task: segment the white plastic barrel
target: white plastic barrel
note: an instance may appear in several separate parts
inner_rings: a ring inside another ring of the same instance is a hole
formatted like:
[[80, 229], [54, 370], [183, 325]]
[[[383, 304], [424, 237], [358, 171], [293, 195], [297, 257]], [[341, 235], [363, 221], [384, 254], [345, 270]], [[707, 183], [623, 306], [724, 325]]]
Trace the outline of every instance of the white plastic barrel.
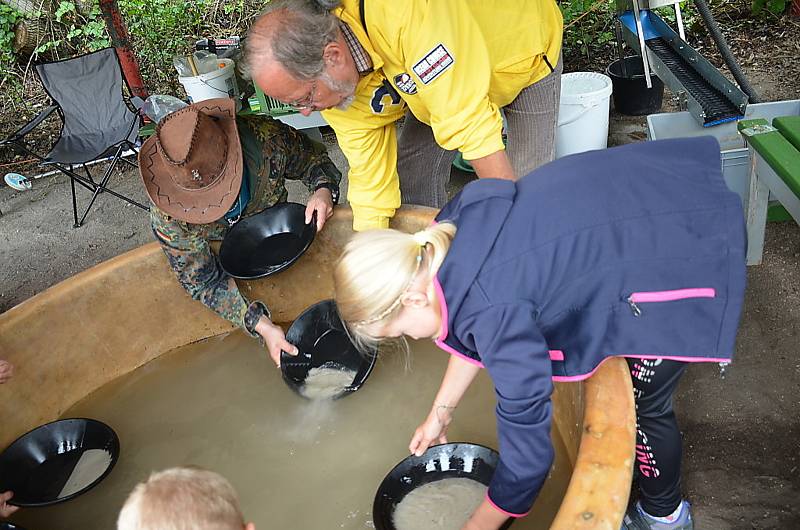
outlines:
[[215, 98], [223, 98], [230, 97], [236, 99], [238, 109], [238, 88], [235, 78], [234, 61], [227, 58], [221, 58], [218, 62], [225, 65], [214, 71], [196, 76], [188, 77], [179, 77], [179, 81], [183, 86], [192, 103]]
[[556, 140], [556, 158], [576, 153], [607, 147], [610, 99], [612, 92], [612, 80], [604, 74], [592, 72], [571, 72], [561, 76], [561, 91]]

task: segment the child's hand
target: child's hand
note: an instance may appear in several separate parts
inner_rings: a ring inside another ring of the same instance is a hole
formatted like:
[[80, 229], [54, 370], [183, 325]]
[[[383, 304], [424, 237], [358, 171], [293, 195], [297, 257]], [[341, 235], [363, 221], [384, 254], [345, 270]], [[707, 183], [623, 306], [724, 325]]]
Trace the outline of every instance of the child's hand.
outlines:
[[0, 518], [4, 519], [10, 516], [17, 511], [19, 507], [8, 504], [7, 501], [13, 497], [13, 492], [9, 491], [4, 492], [0, 493]]
[[264, 341], [270, 356], [277, 366], [280, 367], [281, 351], [285, 351], [291, 355], [298, 355], [298, 349], [286, 340], [285, 335], [281, 327], [274, 324], [266, 317], [262, 316], [255, 327], [255, 331], [262, 337]]
[[435, 405], [425, 422], [416, 429], [409, 446], [410, 452], [416, 456], [420, 456], [426, 451], [428, 447], [436, 442], [441, 443], [447, 443], [446, 433], [448, 425], [452, 420], [451, 413], [452, 407], [439, 406]]
[[14, 371], [14, 368], [12, 364], [4, 360], [0, 360], [0, 384], [7, 382], [13, 375]]

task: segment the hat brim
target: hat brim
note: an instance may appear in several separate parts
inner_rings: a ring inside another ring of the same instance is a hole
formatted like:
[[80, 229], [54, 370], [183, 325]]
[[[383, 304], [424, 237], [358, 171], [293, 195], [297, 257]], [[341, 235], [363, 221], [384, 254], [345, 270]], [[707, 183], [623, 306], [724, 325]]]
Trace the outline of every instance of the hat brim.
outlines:
[[191, 104], [199, 111], [218, 119], [220, 127], [228, 140], [228, 149], [221, 176], [209, 186], [196, 190], [189, 190], [178, 186], [172, 177], [170, 165], [164, 161], [157, 148], [155, 133], [144, 142], [139, 152], [138, 158], [140, 174], [146, 191], [151, 201], [156, 207], [172, 217], [194, 224], [203, 224], [213, 222], [223, 217], [230, 209], [239, 196], [243, 169], [242, 151], [235, 119], [235, 101], [230, 98], [215, 98]]

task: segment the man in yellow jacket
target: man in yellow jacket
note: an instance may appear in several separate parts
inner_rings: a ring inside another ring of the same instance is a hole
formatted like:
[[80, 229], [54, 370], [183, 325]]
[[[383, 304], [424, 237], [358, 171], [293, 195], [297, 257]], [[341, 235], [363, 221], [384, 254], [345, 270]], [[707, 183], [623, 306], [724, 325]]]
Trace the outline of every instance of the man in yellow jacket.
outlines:
[[[307, 114], [319, 109], [334, 131], [350, 166], [348, 198], [353, 210], [355, 230], [385, 227], [402, 202], [440, 207], [447, 199], [445, 187], [456, 150], [471, 162], [479, 178], [519, 178], [554, 157], [555, 130], [560, 89], [562, 17], [554, 0], [404, 0], [271, 0], [266, 12], [254, 23], [246, 39], [245, 68], [266, 94]], [[508, 141], [504, 149], [500, 108], [504, 108]], [[399, 140], [394, 122], [406, 116]]]

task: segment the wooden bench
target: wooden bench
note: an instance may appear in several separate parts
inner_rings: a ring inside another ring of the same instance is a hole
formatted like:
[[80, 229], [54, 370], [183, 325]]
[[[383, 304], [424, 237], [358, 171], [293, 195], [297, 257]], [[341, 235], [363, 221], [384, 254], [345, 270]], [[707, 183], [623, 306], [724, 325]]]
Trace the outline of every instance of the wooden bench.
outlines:
[[747, 143], [750, 153], [751, 166], [749, 177], [749, 194], [745, 205], [748, 242], [747, 265], [761, 264], [763, 249], [769, 194], [781, 203], [794, 220], [800, 225], [800, 116], [776, 117], [771, 125], [764, 119], [743, 120], [738, 123], [738, 129]]

